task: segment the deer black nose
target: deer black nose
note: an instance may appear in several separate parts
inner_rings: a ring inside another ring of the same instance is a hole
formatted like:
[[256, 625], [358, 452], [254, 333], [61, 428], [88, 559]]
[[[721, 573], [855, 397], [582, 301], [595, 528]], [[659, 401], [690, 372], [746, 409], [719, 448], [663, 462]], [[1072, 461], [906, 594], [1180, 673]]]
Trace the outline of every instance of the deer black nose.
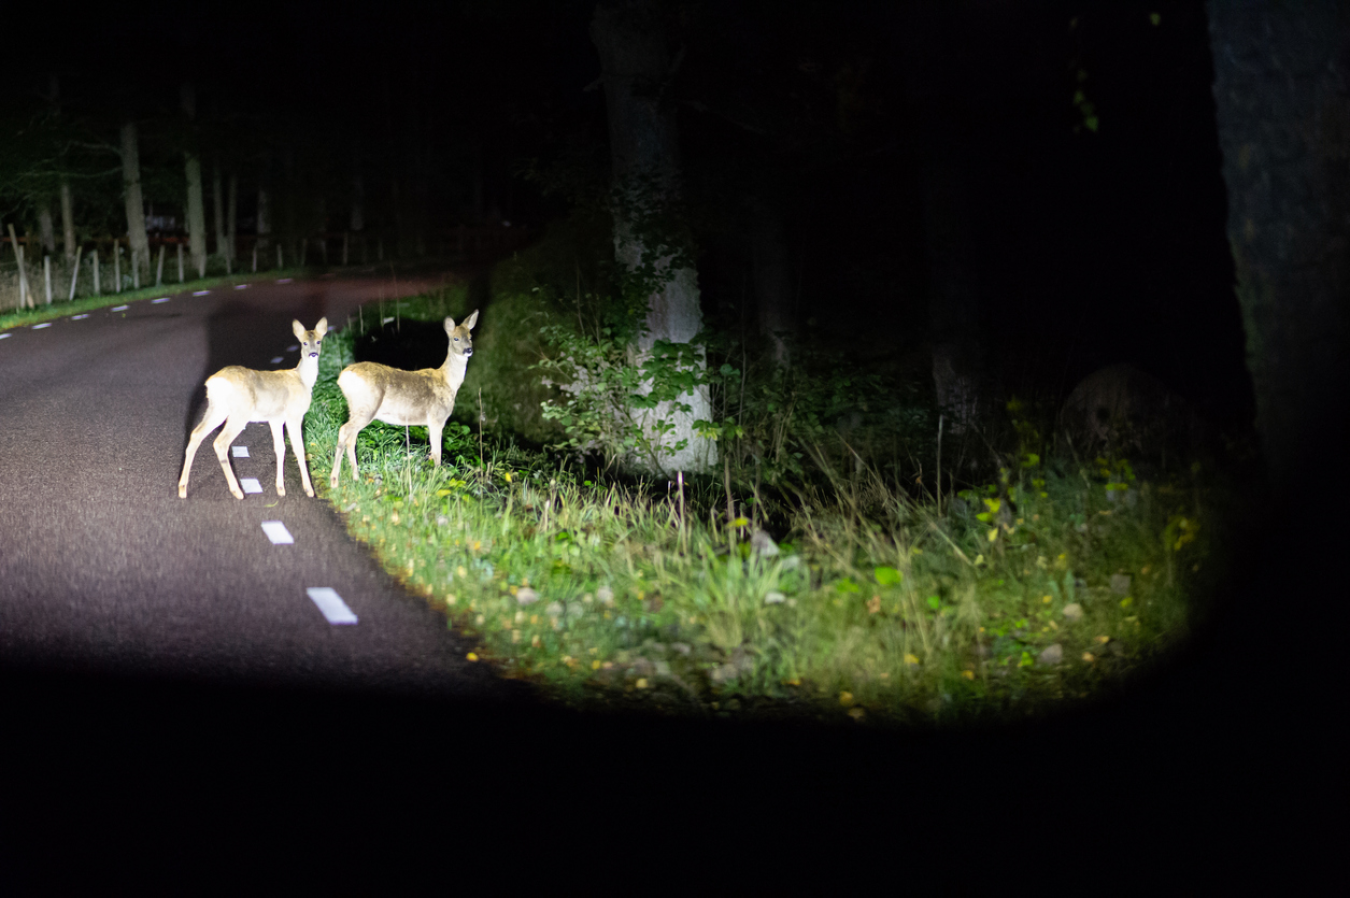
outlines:
[[468, 347], [464, 350], [463, 354], [467, 357], [472, 355], [473, 351], [472, 347]]

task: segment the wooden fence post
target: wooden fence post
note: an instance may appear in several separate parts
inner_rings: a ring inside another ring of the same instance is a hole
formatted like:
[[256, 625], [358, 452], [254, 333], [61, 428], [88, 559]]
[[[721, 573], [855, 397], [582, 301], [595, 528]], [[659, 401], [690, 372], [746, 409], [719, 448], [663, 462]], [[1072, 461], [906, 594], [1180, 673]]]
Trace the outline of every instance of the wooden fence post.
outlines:
[[165, 254], [165, 246], [161, 241], [159, 248], [156, 275], [155, 286], [158, 287], [162, 285], [162, 272]]
[[94, 291], [95, 296], [101, 295], [100, 272], [97, 245], [96, 245], [92, 252]]
[[180, 284], [184, 283], [184, 279], [183, 247], [181, 243], [176, 243], [177, 253], [178, 279]]
[[114, 240], [114, 266], [115, 288], [115, 293], [120, 294], [122, 291], [122, 284], [120, 270], [120, 241]]
[[43, 260], [46, 305], [52, 304], [52, 279], [50, 259], [50, 255], [44, 254]]

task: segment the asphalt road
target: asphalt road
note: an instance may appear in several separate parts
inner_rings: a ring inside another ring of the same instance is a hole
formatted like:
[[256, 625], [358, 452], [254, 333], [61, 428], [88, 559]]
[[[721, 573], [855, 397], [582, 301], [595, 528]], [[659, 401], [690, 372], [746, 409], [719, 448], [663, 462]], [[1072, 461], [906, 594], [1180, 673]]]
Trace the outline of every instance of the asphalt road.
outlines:
[[[186, 501], [175, 494], [188, 433], [202, 414], [205, 378], [229, 363], [260, 369], [290, 367], [298, 360], [291, 320], [311, 327], [324, 315], [335, 329], [363, 302], [394, 296], [395, 282], [373, 277], [215, 289], [206, 295], [170, 294], [167, 302], [138, 301], [123, 310], [101, 309], [82, 319], [60, 318], [47, 327], [11, 329], [0, 344], [0, 596], [0, 656], [7, 664], [62, 671], [123, 673], [222, 683], [310, 686], [443, 696], [502, 697], [513, 687], [464, 657], [469, 648], [424, 601], [407, 593], [349, 538], [338, 515], [324, 501], [306, 496], [288, 443], [285, 498], [275, 493], [275, 457], [267, 424], [250, 424], [236, 441], [250, 456], [231, 460], [238, 478], [256, 477], [264, 491], [236, 501], [229, 493], [208, 438], [196, 456]], [[330, 625], [305, 591], [310, 587], [332, 587], [359, 618], [357, 625]], [[281, 520], [295, 542], [274, 546], [260, 524]], [[332, 447], [315, 450], [314, 480], [328, 477]], [[406, 296], [430, 282], [402, 279], [396, 286]]]

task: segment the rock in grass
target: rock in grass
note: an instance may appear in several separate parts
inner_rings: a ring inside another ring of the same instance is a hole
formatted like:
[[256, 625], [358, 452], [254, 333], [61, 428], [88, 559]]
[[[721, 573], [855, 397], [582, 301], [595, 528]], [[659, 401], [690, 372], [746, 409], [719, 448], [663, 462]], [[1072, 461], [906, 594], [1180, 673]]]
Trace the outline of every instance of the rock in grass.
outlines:
[[1065, 619], [1071, 622], [1077, 622], [1081, 620], [1083, 616], [1083, 611], [1080, 603], [1070, 603], [1063, 608], [1063, 615]]
[[764, 600], [765, 604], [777, 604], [785, 602], [786, 597], [782, 592], [771, 591], [766, 593]]
[[1058, 642], [1049, 646], [1038, 655], [1037, 659], [1037, 663], [1044, 666], [1052, 666], [1061, 663], [1063, 659], [1063, 652], [1062, 647]]
[[756, 529], [751, 537], [751, 548], [754, 555], [762, 557], [772, 557], [778, 555], [780, 550], [776, 544], [768, 534], [763, 529]]
[[523, 587], [518, 590], [516, 597], [519, 604], [523, 606], [533, 604], [539, 600], [539, 594], [531, 588], [527, 587]]

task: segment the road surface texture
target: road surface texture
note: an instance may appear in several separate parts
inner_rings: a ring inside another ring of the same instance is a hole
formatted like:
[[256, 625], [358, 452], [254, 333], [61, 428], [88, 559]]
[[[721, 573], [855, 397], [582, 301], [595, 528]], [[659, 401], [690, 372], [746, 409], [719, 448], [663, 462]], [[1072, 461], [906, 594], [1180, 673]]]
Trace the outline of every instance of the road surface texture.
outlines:
[[[47, 329], [15, 328], [0, 344], [0, 404], [7, 410], [0, 434], [0, 590], [0, 654], [7, 663], [265, 685], [289, 684], [410, 693], [504, 697], [507, 684], [464, 656], [470, 647], [448, 630], [442, 617], [405, 591], [351, 541], [329, 504], [306, 495], [288, 440], [283, 498], [275, 492], [276, 458], [267, 424], [251, 423], [233, 445], [247, 447], [248, 457], [232, 458], [237, 478], [256, 478], [264, 490], [237, 501], [229, 492], [208, 437], [196, 455], [186, 501], [176, 494], [187, 436], [204, 409], [204, 379], [227, 364], [265, 370], [292, 366], [299, 360], [292, 320], [311, 328], [322, 316], [338, 329], [363, 301], [392, 297], [393, 281], [370, 279], [261, 284], [131, 303], [124, 311], [99, 310], [80, 320], [57, 319]], [[357, 616], [357, 625], [330, 625], [306, 592], [311, 587], [331, 587]], [[331, 446], [313, 450], [312, 479], [328, 477]], [[274, 546], [261, 524], [281, 521], [295, 542]], [[397, 285], [408, 295], [429, 284], [405, 279]]]
[[[538, 705], [527, 689], [463, 658], [468, 648], [422, 600], [401, 590], [354, 541], [326, 503], [304, 495], [293, 459], [286, 460], [287, 497], [276, 498], [270, 432], [252, 424], [237, 441], [251, 452], [235, 469], [265, 487], [239, 502], [230, 496], [209, 444], [198, 454], [186, 501], [175, 492], [188, 433], [201, 409], [204, 378], [229, 363], [264, 368], [295, 363], [291, 319], [342, 326], [359, 302], [392, 294], [392, 283], [373, 279], [271, 284], [185, 296], [9, 332], [0, 345], [0, 894], [293, 894], [392, 895], [488, 888], [493, 894], [623, 892], [849, 894], [870, 881], [925, 894], [982, 894], [1017, 879], [1119, 891], [1164, 880], [1196, 894], [1231, 880], [1293, 894], [1333, 849], [1339, 815], [1328, 739], [1316, 731], [1339, 703], [1308, 705], [1317, 676], [1262, 673], [1254, 667], [1331, 656], [1317, 645], [1279, 643], [1300, 629], [1288, 603], [1277, 627], [1269, 600], [1326, 595], [1326, 584], [1289, 585], [1329, 550], [1303, 531], [1278, 551], [1265, 545], [1232, 557], [1281, 559], [1263, 571], [1246, 571], [1227, 609], [1171, 669], [1088, 711], [1019, 726], [973, 733], [905, 733], [571, 715]], [[306, 594], [308, 587], [334, 588], [360, 619], [355, 626], [330, 626]], [[260, 524], [283, 521], [295, 543], [273, 546]], [[332, 447], [318, 447], [312, 477], [326, 477]]]

